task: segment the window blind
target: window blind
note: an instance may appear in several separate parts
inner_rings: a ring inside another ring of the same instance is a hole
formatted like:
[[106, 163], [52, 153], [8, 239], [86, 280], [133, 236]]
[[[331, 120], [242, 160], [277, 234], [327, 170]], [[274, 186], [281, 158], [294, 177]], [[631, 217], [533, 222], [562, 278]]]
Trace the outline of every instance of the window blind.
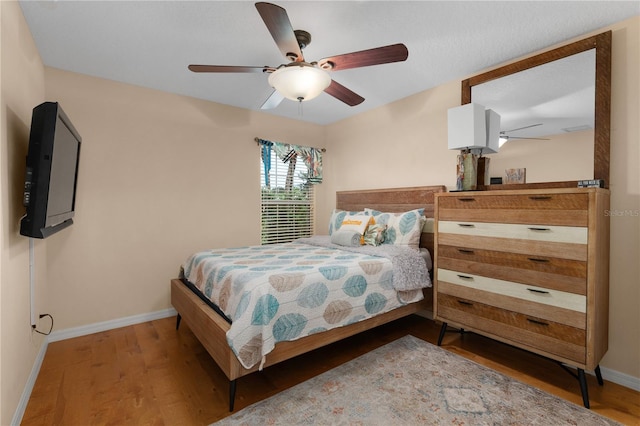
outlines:
[[273, 244], [293, 241], [298, 238], [311, 236], [314, 228], [314, 185], [309, 184], [305, 177], [310, 173], [304, 162], [298, 158], [294, 152], [282, 159], [272, 150], [270, 156], [270, 169], [267, 177], [265, 166], [261, 163], [261, 244]]

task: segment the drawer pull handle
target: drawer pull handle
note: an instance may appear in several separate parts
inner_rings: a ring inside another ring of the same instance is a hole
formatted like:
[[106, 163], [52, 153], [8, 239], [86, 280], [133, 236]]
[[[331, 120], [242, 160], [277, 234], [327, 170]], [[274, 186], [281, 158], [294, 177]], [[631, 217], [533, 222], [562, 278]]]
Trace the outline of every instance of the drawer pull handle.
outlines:
[[461, 197], [457, 199], [462, 202], [471, 202], [475, 201], [475, 198], [471, 197]]
[[529, 258], [527, 259], [533, 262], [544, 263], [548, 263], [549, 261], [548, 259], [534, 258]]
[[459, 274], [456, 275], [461, 279], [466, 280], [471, 280], [471, 282], [474, 278], [472, 276], [468, 276]]
[[548, 291], [541, 290], [537, 289], [527, 288], [527, 290], [528, 290], [535, 293], [542, 294], [550, 294], [550, 292]]
[[464, 249], [458, 249], [459, 252], [465, 254], [474, 254], [474, 250]]
[[458, 300], [458, 303], [462, 305], [469, 306], [473, 306], [473, 303], [467, 302], [468, 301]]
[[552, 198], [551, 196], [530, 196], [529, 198], [532, 200], [548, 200]]
[[550, 231], [550, 228], [536, 227], [528, 227], [529, 230], [539, 232], [545, 232]]
[[465, 228], [473, 228], [476, 226], [472, 224], [458, 223], [458, 226]]
[[545, 326], [549, 326], [549, 324], [545, 322], [529, 318], [527, 318], [527, 322], [528, 321], [534, 324]]

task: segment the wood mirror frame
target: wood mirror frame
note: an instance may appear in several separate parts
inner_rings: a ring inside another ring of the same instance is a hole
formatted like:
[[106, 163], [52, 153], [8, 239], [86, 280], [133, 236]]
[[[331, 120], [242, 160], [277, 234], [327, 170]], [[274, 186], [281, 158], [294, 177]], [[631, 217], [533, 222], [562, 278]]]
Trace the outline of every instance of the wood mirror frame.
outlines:
[[[610, 155], [610, 122], [611, 100], [611, 44], [612, 32], [608, 31], [521, 60], [483, 73], [462, 81], [461, 104], [466, 104], [471, 102], [472, 87], [490, 81], [554, 61], [592, 49], [596, 51], [595, 79], [594, 132], [594, 174], [593, 179], [603, 179], [605, 187], [609, 187]], [[578, 181], [563, 181], [561, 182], [545, 182], [526, 184], [480, 186], [480, 189], [496, 189], [562, 187], [576, 187]]]

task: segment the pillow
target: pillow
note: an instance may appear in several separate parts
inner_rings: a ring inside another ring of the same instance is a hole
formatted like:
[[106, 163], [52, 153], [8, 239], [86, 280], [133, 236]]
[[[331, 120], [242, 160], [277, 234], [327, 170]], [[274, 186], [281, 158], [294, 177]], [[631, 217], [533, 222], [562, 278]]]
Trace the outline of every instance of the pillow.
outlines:
[[345, 217], [364, 214], [362, 211], [358, 212], [350, 212], [338, 209], [334, 209], [332, 213], [330, 218], [328, 231], [330, 236], [331, 235], [340, 228]]
[[401, 213], [385, 213], [370, 209], [365, 209], [365, 213], [375, 217], [376, 223], [386, 225], [387, 226], [383, 244], [405, 245], [419, 251], [420, 238], [423, 226], [426, 221], [423, 208]]
[[340, 229], [332, 234], [330, 238], [332, 244], [336, 244], [342, 246], [347, 246], [352, 247], [361, 245], [361, 234], [355, 231], [344, 230]]
[[339, 229], [347, 231], [353, 231], [363, 235], [369, 223], [369, 221], [373, 219], [373, 217], [368, 215], [362, 214], [357, 214], [355, 215], [347, 215], [343, 220]]
[[385, 234], [386, 226], [387, 225], [383, 225], [374, 223], [368, 226], [362, 238], [362, 243], [368, 245], [377, 246], [383, 243]]

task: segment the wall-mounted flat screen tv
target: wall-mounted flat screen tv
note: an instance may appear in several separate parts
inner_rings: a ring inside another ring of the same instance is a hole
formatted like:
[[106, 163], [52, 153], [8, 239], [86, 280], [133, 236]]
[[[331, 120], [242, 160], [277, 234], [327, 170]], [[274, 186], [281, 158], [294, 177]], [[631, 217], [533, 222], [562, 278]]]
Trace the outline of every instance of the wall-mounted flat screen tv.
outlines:
[[57, 102], [44, 102], [33, 109], [27, 158], [23, 203], [26, 208], [26, 215], [21, 219], [20, 235], [36, 238], [45, 238], [73, 224], [81, 143], [82, 139], [65, 113]]

